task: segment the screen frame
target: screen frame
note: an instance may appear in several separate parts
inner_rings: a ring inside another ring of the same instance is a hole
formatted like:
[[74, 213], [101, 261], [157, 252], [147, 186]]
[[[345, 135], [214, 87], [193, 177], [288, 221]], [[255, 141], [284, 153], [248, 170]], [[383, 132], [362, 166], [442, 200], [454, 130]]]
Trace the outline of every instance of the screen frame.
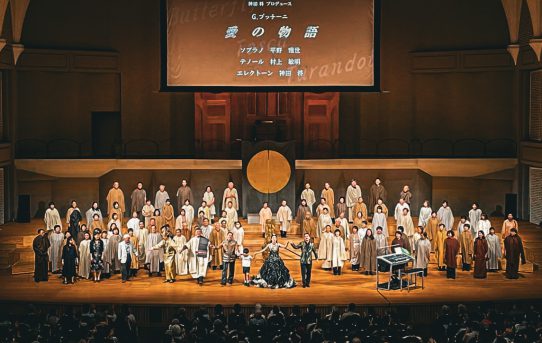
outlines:
[[373, 0], [374, 6], [374, 25], [373, 29], [374, 39], [374, 48], [373, 65], [374, 85], [370, 86], [343, 86], [337, 85], [307, 86], [303, 85], [299, 86], [263, 86], [259, 85], [249, 86], [230, 86], [226, 85], [220, 86], [171, 86], [167, 84], [167, 0], [160, 0], [160, 92], [245, 92], [250, 91], [273, 92], [334, 92], [338, 91], [343, 92], [381, 92], [381, 72], [380, 68], [381, 44], [381, 0]]

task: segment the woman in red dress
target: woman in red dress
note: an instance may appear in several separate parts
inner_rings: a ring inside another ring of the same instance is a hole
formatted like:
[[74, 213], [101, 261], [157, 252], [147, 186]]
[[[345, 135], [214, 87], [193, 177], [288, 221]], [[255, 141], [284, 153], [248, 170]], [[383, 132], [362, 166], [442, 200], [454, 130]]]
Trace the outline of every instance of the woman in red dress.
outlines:
[[484, 232], [480, 230], [477, 237], [474, 242], [474, 252], [473, 256], [474, 262], [474, 278], [487, 278], [487, 269], [486, 265], [488, 258], [488, 244], [485, 237]]

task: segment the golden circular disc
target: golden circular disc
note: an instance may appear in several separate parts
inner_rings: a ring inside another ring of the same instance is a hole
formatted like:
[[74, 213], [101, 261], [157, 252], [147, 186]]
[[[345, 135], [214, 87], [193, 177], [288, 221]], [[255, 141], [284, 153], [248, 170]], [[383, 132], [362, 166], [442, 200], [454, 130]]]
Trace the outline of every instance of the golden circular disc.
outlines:
[[247, 178], [251, 186], [261, 193], [275, 193], [281, 190], [287, 185], [290, 178], [291, 170], [288, 160], [281, 154], [273, 150], [265, 150], [259, 152], [252, 157], [248, 163], [246, 173], [247, 171]]

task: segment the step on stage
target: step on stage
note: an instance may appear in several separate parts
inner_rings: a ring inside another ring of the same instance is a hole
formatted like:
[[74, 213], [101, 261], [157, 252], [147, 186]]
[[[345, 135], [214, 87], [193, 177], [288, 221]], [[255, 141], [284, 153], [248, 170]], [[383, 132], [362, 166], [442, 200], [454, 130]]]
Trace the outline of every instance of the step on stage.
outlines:
[[[220, 286], [221, 270], [209, 270], [203, 286], [198, 286], [190, 276], [178, 276], [175, 284], [163, 283], [164, 277], [149, 277], [143, 268], [132, 281], [122, 284], [119, 273], [99, 283], [80, 279], [73, 285], [63, 285], [58, 275], [51, 275], [48, 282], [34, 283], [31, 263], [27, 260], [27, 271], [19, 270], [20, 274], [2, 273], [0, 277], [0, 303], [15, 302], [48, 303], [96, 303], [142, 305], [160, 304], [211, 305], [217, 304], [230, 305], [237, 303], [248, 305], [256, 303], [286, 305], [315, 303], [320, 305], [353, 303], [378, 306], [394, 305], [468, 302], [536, 300], [542, 299], [542, 272], [524, 268], [518, 280], [507, 280], [502, 272], [488, 273], [488, 279], [474, 279], [473, 273], [458, 270], [456, 280], [446, 279], [446, 272], [438, 272], [435, 264], [430, 264], [428, 277], [424, 278], [424, 290], [418, 287], [407, 290], [376, 290], [376, 276], [367, 276], [351, 270], [348, 261], [343, 269], [343, 275], [335, 276], [330, 272], [321, 269], [321, 261], [314, 262], [311, 288], [296, 287], [291, 289], [264, 289], [253, 286], [245, 288], [240, 261], [236, 265], [235, 279], [232, 286]], [[28, 224], [10, 224], [2, 226], [0, 233], [1, 245], [15, 244], [19, 250], [28, 249], [38, 221]], [[520, 221], [520, 233], [530, 254], [537, 255], [540, 246], [539, 227]], [[298, 285], [301, 281], [299, 262], [292, 253], [282, 250], [281, 255]], [[249, 235], [251, 253], [256, 251], [257, 242], [261, 242], [258, 233], [252, 229]], [[251, 268], [251, 274], [256, 275], [262, 263], [261, 259], [256, 259]], [[302, 240], [300, 235], [291, 235], [286, 239], [296, 243]]]

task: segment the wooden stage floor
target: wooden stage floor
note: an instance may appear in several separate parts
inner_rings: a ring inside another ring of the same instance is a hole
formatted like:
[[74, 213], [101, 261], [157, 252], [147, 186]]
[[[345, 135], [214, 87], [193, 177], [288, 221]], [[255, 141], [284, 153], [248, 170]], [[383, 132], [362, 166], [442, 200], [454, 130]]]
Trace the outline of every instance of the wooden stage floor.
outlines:
[[[111, 279], [96, 283], [86, 280], [81, 280], [72, 285], [63, 285], [57, 275], [51, 275], [48, 282], [34, 283], [31, 272], [17, 275], [0, 275], [0, 302], [63, 303], [95, 303], [143, 305], [173, 305], [178, 304], [193, 305], [236, 304], [248, 305], [256, 303], [288, 305], [313, 303], [322, 305], [351, 303], [379, 306], [414, 304], [438, 304], [442, 303], [535, 300], [542, 300], [542, 271], [524, 272], [518, 281], [505, 279], [503, 272], [489, 273], [487, 279], [474, 279], [472, 272], [458, 271], [456, 280], [446, 280], [445, 273], [437, 271], [435, 263], [430, 265], [429, 275], [425, 280], [425, 289], [416, 288], [409, 291], [376, 291], [375, 276], [366, 276], [350, 270], [350, 264], [346, 263], [343, 275], [335, 276], [320, 268], [321, 261], [314, 262], [311, 288], [296, 287], [291, 289], [267, 289], [243, 286], [240, 262], [237, 261], [235, 280], [233, 286], [220, 286], [220, 271], [209, 270], [204, 286], [198, 286], [190, 276], [177, 276], [178, 281], [172, 284], [163, 283], [163, 277], [148, 277], [144, 270], [140, 270], [138, 276], [132, 281], [122, 284], [119, 275], [114, 275]], [[533, 225], [521, 222], [520, 231], [527, 244], [539, 245], [540, 241], [539, 235], [540, 229]], [[11, 224], [0, 229], [0, 238], [5, 242], [14, 239], [23, 225], [28, 228], [30, 224]], [[301, 283], [299, 261], [288, 257], [285, 262], [296, 282]], [[257, 259], [251, 269], [252, 274], [257, 274], [263, 261]], [[290, 238], [294, 241], [300, 240], [300, 236]], [[24, 234], [29, 235], [29, 231], [31, 227]], [[26, 241], [32, 237], [27, 235]]]

